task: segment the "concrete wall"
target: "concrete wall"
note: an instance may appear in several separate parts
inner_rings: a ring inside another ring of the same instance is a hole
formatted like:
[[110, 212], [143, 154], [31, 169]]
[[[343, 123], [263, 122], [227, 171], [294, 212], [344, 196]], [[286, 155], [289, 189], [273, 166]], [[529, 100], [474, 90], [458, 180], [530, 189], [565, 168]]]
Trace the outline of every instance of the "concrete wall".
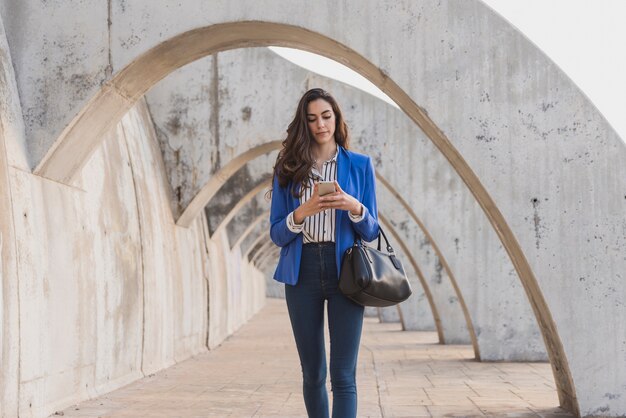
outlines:
[[2, 19], [0, 19], [0, 281], [0, 405], [10, 405], [0, 409], [0, 414], [16, 415], [16, 407], [15, 402], [9, 403], [17, 398], [17, 380], [19, 364], [19, 325], [17, 263], [13, 214], [11, 207], [10, 176], [10, 164], [18, 165], [9, 159], [7, 150], [13, 145], [24, 145], [16, 141], [7, 141], [7, 137], [23, 138], [24, 127], [11, 58], [6, 40]]
[[[46, 416], [73, 403], [110, 391], [218, 345], [260, 309], [265, 299], [264, 275], [252, 267], [240, 265], [238, 252], [232, 253], [219, 236], [209, 240], [206, 217], [198, 217], [190, 228], [176, 227], [170, 209], [172, 194], [150, 117], [143, 101], [126, 116], [92, 157], [75, 185], [68, 186], [33, 175], [24, 164], [19, 126], [11, 117], [18, 101], [6, 79], [10, 72], [4, 66], [1, 86], [2, 107], [2, 161], [0, 173], [4, 173], [2, 201], [8, 212], [2, 211], [2, 251], [13, 250], [14, 258], [2, 257], [3, 303], [2, 339], [3, 345], [2, 416]], [[3, 231], [14, 224], [13, 234]], [[9, 214], [16, 220], [8, 225]], [[19, 315], [12, 307], [19, 305]]]

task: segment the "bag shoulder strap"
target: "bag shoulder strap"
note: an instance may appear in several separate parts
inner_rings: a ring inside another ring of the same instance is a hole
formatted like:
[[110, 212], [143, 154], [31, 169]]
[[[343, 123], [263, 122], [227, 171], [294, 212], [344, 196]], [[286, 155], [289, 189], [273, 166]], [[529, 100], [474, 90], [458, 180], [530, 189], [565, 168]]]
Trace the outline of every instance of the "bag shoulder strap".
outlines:
[[[386, 244], [387, 253], [388, 252], [391, 254], [395, 254], [395, 252], [390, 243], [382, 227], [382, 226], [379, 225], [379, 232], [377, 240], [377, 250], [381, 252], [381, 234], [384, 239]], [[357, 234], [355, 234], [355, 237], [353, 246], [359, 246], [357, 245], [363, 246], [363, 242], [361, 237]]]

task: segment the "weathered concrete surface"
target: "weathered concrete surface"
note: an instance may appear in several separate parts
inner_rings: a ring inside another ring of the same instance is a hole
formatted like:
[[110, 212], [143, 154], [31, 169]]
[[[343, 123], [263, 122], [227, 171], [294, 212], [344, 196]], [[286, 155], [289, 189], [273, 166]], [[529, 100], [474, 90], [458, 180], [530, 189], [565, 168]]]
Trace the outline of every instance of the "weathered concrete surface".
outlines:
[[103, 2], [24, 2], [1, 1], [0, 8], [13, 58], [22, 106], [28, 149], [28, 154], [23, 155], [31, 169], [50, 147], [50, 136], [59, 134], [68, 121], [67, 115], [75, 115], [76, 109], [82, 107], [101, 86], [104, 79], [111, 76], [113, 71], [108, 52], [110, 45], [107, 21], [107, 3]]
[[374, 307], [366, 307], [365, 309], [364, 316], [367, 317], [371, 317], [378, 318], [378, 308]]
[[19, 355], [19, 340], [18, 281], [15, 245], [15, 235], [13, 214], [11, 208], [10, 171], [7, 147], [13, 145], [15, 141], [7, 141], [6, 138], [21, 138], [21, 145], [24, 139], [23, 124], [11, 58], [5, 35], [2, 19], [0, 19], [0, 405], [8, 405], [4, 408], [0, 408], [0, 414], [11, 415], [17, 415], [16, 404], [9, 401], [17, 398]]
[[239, 241], [251, 225], [260, 220], [261, 215], [265, 215], [265, 218], [269, 218], [269, 203], [265, 198], [265, 191], [263, 191], [254, 197], [232, 217], [226, 226], [226, 232], [232, 247]]
[[[29, 126], [29, 147], [34, 155], [41, 155], [84, 104], [82, 98], [94, 93], [107, 76], [102, 64], [110, 57], [115, 72], [147, 50], [180, 32], [220, 22], [253, 19], [297, 25], [348, 45], [380, 71], [369, 72], [419, 122], [432, 120], [436, 125], [423, 124], [431, 138], [442, 147], [477, 196], [511, 256], [541, 324], [555, 368], [562, 403], [583, 415], [617, 415], [626, 413], [624, 390], [626, 366], [611, 359], [624, 358], [626, 331], [624, 234], [626, 206], [624, 195], [626, 147], [592, 105], [553, 64], [515, 30], [479, 2], [359, 2], [359, 8], [347, 0], [333, 6], [331, 20], [326, 13], [301, 13], [306, 2], [293, 1], [278, 9], [265, 2], [185, 2], [169, 8], [155, 8], [153, 2], [113, 2], [111, 9], [111, 37], [105, 24], [109, 11], [100, 5], [101, 17], [88, 10], [98, 24], [79, 24], [82, 8], [74, 7], [71, 14], [57, 3], [29, 0], [2, 4], [3, 19], [10, 15], [9, 45], [20, 54], [14, 61], [26, 113], [37, 116], [50, 107], [73, 110], [51, 114], [42, 130], [49, 137], [40, 141]], [[447, 242], [477, 256], [489, 254], [482, 262], [472, 261], [476, 271], [493, 268], [513, 283], [515, 274], [504, 263], [493, 265], [490, 232], [484, 229], [472, 236], [456, 237], [444, 230], [433, 233], [436, 242]], [[458, 213], [452, 205], [446, 215], [453, 215], [450, 230], [463, 230], [463, 221], [475, 223], [484, 213]], [[72, 40], [50, 65], [42, 46], [60, 38]], [[336, 50], [336, 54], [357, 67], [372, 69], [347, 49]], [[40, 96], [30, 85], [53, 85], [54, 96]], [[102, 75], [101, 83], [78, 82], [94, 73]], [[121, 113], [135, 98], [117, 97]], [[581, 338], [580, 325], [593, 331], [593, 338]], [[78, 59], [64, 61], [60, 59], [77, 52]], [[70, 152], [59, 155], [63, 167]], [[100, 39], [111, 39], [110, 51]], [[449, 148], [443, 133], [460, 154]], [[84, 95], [76, 96], [76, 86], [83, 88]], [[96, 64], [95, 68], [81, 68], [87, 62]], [[291, 40], [293, 46], [308, 39]], [[159, 56], [163, 64], [170, 56]], [[430, 119], [415, 104], [426, 110]]]
[[248, 319], [262, 307], [265, 299], [265, 276], [246, 263], [241, 262], [240, 253], [236, 251], [230, 256], [228, 240], [223, 231], [207, 243], [208, 253], [210, 257], [209, 270], [208, 274], [210, 278], [209, 287], [209, 304], [208, 308], [209, 318], [208, 347], [213, 348], [222, 343], [225, 338], [240, 327]]
[[[402, 323], [400, 316], [399, 308], [397, 305], [389, 307], [378, 308], [379, 319], [381, 323], [393, 323], [395, 322]], [[403, 325], [403, 330], [405, 329]]]
[[[174, 191], [176, 204], [173, 208], [174, 214], [179, 214], [199, 190], [220, 167], [223, 150], [219, 146], [219, 101], [217, 60], [216, 56], [210, 56], [190, 64], [180, 71], [175, 71], [147, 93], [146, 98], [152, 116], [170, 181]], [[194, 73], [194, 78], [188, 77], [189, 73]]]
[[436, 329], [432, 310], [429, 304], [425, 293], [416, 272], [410, 267], [406, 259], [404, 259], [408, 267], [407, 276], [412, 288], [412, 294], [407, 300], [398, 306], [402, 315], [403, 330], [424, 331], [435, 331]]
[[[212, 236], [219, 227], [226, 228], [229, 222], [231, 217], [239, 213], [236, 206], [241, 204], [248, 193], [256, 187], [260, 187], [264, 183], [271, 182], [271, 172], [267, 169], [271, 166], [270, 157], [264, 155], [251, 161], [233, 175], [223, 186], [209, 203], [205, 206], [205, 212], [209, 222], [209, 230]], [[258, 193], [258, 198], [254, 196], [249, 196], [252, 200], [257, 199], [259, 202], [266, 190], [265, 188], [263, 191]], [[267, 210], [269, 203], [265, 203], [264, 210]], [[237, 236], [228, 237], [236, 240]]]
[[[242, 255], [242, 263], [251, 263], [251, 255], [257, 250], [257, 246], [261, 245], [267, 241], [271, 241], [269, 235], [269, 215], [260, 215], [261, 219], [253, 225], [251, 230], [247, 234], [241, 241], [239, 245], [239, 250]], [[262, 268], [256, 266], [259, 270], [263, 271], [266, 277], [266, 296], [272, 298], [284, 298], [284, 284], [272, 279], [277, 261], [277, 255], [276, 258], [269, 259], [267, 263], [267, 267]]]
[[[239, 252], [231, 254], [227, 246], [219, 259], [205, 251], [207, 247], [220, 248], [223, 244], [210, 242], [205, 231], [206, 219], [201, 217], [188, 229], [174, 225], [170, 207], [170, 190], [151, 122], [145, 107], [140, 106], [128, 115], [93, 156], [80, 178], [79, 186], [71, 187], [34, 176], [18, 167], [0, 164], [0, 172], [10, 173], [10, 194], [1, 193], [3, 199], [11, 198], [11, 213], [20, 220], [14, 224], [16, 243], [1, 247], [16, 250], [15, 263], [19, 269], [19, 319], [6, 313], [6, 307], [16, 305], [18, 301], [10, 298], [3, 301], [3, 342], [19, 348], [19, 362], [13, 350], [3, 351], [3, 391], [2, 416], [45, 416], [72, 403], [107, 392], [201, 352], [207, 350], [207, 332], [212, 328], [209, 343], [216, 346], [262, 307], [265, 295], [263, 274], [251, 268], [239, 269]], [[222, 300], [217, 293], [211, 300], [212, 310], [225, 312], [226, 326], [215, 325], [208, 315], [207, 285], [221, 281], [223, 276], [210, 275], [207, 267], [218, 264], [227, 272], [227, 292]], [[3, 289], [10, 289], [9, 264], [2, 254]], [[17, 292], [2, 292], [6, 298]], [[19, 336], [8, 331], [19, 329]], [[15, 369], [19, 365], [19, 382]], [[3, 230], [6, 225], [2, 211]]]
[[[395, 196], [390, 190], [379, 182], [377, 189], [377, 194], [380, 204], [380, 208], [384, 212], [397, 233], [401, 236], [406, 245], [411, 249], [411, 254], [418, 266], [425, 280], [437, 311], [443, 342], [453, 344], [467, 344], [471, 342], [466, 320], [451, 282], [451, 278], [443, 268], [441, 263], [430, 242], [418, 225], [406, 210], [400, 205]], [[399, 186], [400, 196], [406, 197], [407, 186]], [[429, 304], [423, 291], [418, 297], [423, 303]], [[416, 312], [417, 315], [425, 315], [421, 312]], [[431, 320], [434, 313], [430, 312]], [[421, 330], [423, 325], [416, 328]]]
[[[146, 94], [146, 98], [156, 126], [170, 180], [178, 201], [176, 210], [180, 213], [207, 182], [210, 177], [231, 160], [249, 149], [251, 144], [258, 144], [281, 139], [292, 114], [291, 104], [298, 101], [299, 87], [305, 84], [307, 71], [284, 71], [281, 78], [271, 76], [271, 68], [278, 62], [285, 66], [273, 53], [248, 53], [249, 66], [242, 64], [242, 51], [233, 51], [203, 58], [174, 72], [160, 82]], [[274, 113], [269, 121], [264, 108], [286, 110]], [[242, 84], [241, 80], [256, 80], [257, 85]], [[275, 153], [267, 160], [267, 166], [273, 166]], [[267, 92], [282, 91], [281, 95], [267, 94]]]
[[[140, 221], [143, 279], [144, 313], [144, 333], [142, 367], [144, 373], [152, 373], [177, 362], [181, 356], [187, 357], [203, 350], [206, 336], [206, 307], [207, 292], [204, 286], [201, 255], [198, 249], [202, 241], [198, 223], [191, 229], [172, 228], [173, 220], [170, 207], [171, 195], [168, 182], [161, 174], [165, 172], [159, 149], [145, 105], [128, 114], [123, 121], [122, 126], [130, 156]], [[181, 259], [179, 254], [185, 254], [189, 259]]]
[[[142, 322], [141, 285], [140, 242], [132, 175], [126, 150], [115, 143], [118, 135], [113, 135], [103, 145], [102, 151], [94, 155], [91, 164], [94, 171], [81, 178], [81, 188], [70, 187], [42, 179], [15, 168], [11, 173], [13, 213], [21, 218], [16, 228], [20, 291], [20, 339], [19, 414], [42, 416], [70, 402], [96, 395], [99, 391], [121, 386], [141, 376]], [[17, 405], [17, 399], [12, 399], [8, 405]]]
[[231, 249], [235, 246], [239, 246], [243, 258], [247, 257], [247, 251], [250, 244], [258, 238], [258, 234], [265, 230], [269, 230], [269, 210], [264, 207], [267, 197], [263, 197], [264, 204], [260, 205], [262, 209], [266, 209], [266, 210], [260, 212], [256, 218], [251, 220], [247, 225], [245, 230], [239, 234], [231, 247]]
[[250, 253], [249, 256], [251, 258], [251, 262], [257, 265], [261, 265], [265, 260], [265, 258], [273, 254], [276, 246], [271, 240], [264, 240], [257, 248], [257, 250]]
[[268, 236], [270, 225], [269, 220], [269, 216], [264, 216], [253, 228], [243, 240], [239, 245], [242, 256], [245, 260], [248, 260], [248, 255], [253, 248], [263, 239], [269, 239], [269, 234]]
[[[420, 330], [429, 331], [436, 330], [440, 342], [444, 343], [444, 330], [442, 326], [440, 315], [429, 288], [414, 254], [409, 246], [406, 239], [399, 234], [397, 229], [390, 221], [385, 208], [397, 203], [395, 196], [385, 203], [385, 195], [381, 196], [380, 191], [387, 187], [378, 187], [377, 196], [379, 203], [379, 220], [384, 227], [387, 236], [397, 255], [403, 263], [407, 277], [412, 288], [412, 294], [407, 300], [397, 305], [397, 315], [402, 325], [402, 330]], [[377, 242], [373, 241], [370, 245], [377, 246]], [[381, 241], [382, 248], [386, 245]]]

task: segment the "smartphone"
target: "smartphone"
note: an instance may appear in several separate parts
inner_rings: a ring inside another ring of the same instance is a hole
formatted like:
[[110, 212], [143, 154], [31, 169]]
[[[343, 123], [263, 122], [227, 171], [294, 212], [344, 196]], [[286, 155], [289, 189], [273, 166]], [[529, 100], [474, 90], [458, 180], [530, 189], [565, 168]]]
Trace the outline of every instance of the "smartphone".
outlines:
[[323, 196], [327, 194], [334, 193], [335, 191], [335, 182], [333, 181], [320, 181], [318, 184], [318, 192], [319, 196]]

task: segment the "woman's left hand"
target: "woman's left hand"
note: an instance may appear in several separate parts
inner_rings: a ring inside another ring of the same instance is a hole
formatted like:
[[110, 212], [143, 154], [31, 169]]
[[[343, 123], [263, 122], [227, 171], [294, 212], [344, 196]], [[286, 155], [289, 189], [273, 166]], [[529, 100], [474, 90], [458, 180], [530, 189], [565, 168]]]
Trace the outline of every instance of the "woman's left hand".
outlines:
[[358, 200], [341, 189], [337, 181], [335, 179], [335, 186], [336, 192], [319, 197], [320, 204], [323, 209], [337, 209], [349, 211], [356, 216], [361, 215], [362, 211], [362, 204]]

